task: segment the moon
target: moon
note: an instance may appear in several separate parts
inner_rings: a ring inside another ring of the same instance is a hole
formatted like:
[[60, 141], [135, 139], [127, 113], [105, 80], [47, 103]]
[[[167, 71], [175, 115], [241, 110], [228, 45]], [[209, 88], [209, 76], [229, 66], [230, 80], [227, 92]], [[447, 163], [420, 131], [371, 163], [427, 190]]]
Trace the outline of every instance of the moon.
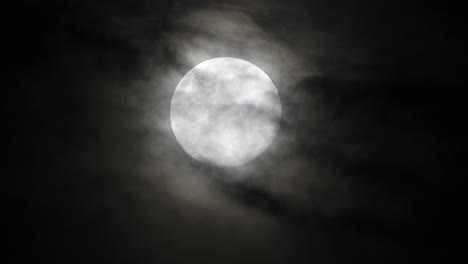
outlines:
[[170, 113], [171, 127], [178, 142], [185, 151], [196, 160], [222, 167], [240, 166], [253, 160], [267, 149], [274, 139], [277, 133], [281, 116], [281, 103], [276, 87], [268, 75], [257, 66], [245, 60], [228, 57], [219, 57], [204, 61], [193, 68], [179, 81], [172, 98]]

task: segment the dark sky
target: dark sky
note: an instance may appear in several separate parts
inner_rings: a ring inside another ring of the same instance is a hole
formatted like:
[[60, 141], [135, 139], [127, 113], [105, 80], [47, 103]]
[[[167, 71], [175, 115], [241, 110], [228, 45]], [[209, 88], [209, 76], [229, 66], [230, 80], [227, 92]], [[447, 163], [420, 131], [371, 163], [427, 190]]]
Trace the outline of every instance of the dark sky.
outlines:
[[[2, 187], [6, 190], [7, 249], [14, 263], [44, 262], [49, 263], [417, 263], [427, 260], [447, 261], [460, 247], [452, 237], [458, 234], [461, 195], [456, 187], [463, 170], [462, 150], [463, 96], [466, 67], [462, 9], [448, 2], [431, 4], [426, 1], [273, 1], [162, 1], [138, 0], [106, 1], [19, 1], [5, 7], [4, 58], [8, 73], [3, 102], [7, 117], [7, 167]], [[247, 165], [234, 168], [218, 168], [194, 160], [181, 149], [171, 130], [169, 120], [170, 98], [180, 78], [195, 65], [205, 60], [221, 56], [235, 57], [250, 61], [265, 70], [276, 84], [282, 103], [282, 119], [277, 137], [268, 150]]]

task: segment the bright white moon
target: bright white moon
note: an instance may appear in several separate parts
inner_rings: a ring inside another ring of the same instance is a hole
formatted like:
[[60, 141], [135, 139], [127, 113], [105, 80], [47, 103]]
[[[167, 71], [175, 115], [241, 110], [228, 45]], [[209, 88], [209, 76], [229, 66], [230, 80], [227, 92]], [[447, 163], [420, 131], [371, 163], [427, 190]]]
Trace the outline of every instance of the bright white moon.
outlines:
[[188, 72], [179, 83], [174, 93], [171, 103], [171, 125], [177, 140], [185, 151], [191, 156], [197, 160], [221, 166], [237, 166], [247, 163], [259, 155], [271, 144], [278, 130], [281, 113], [281, 103], [275, 86], [267, 74], [258, 67], [247, 61], [239, 59], [226, 57], [219, 57], [202, 62]]

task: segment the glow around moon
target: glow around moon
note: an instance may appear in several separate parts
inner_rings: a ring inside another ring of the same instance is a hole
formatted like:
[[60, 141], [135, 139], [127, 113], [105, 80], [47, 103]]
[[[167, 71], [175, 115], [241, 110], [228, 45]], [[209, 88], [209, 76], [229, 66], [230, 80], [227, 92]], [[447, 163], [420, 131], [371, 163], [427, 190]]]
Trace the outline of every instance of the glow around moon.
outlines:
[[272, 142], [277, 132], [281, 115], [281, 106], [280, 99], [275, 86], [267, 74], [258, 67], [251, 63], [240, 59], [225, 57], [219, 57], [202, 62], [189, 71], [180, 81], [174, 93], [171, 103], [171, 125], [177, 140], [185, 151], [196, 160], [220, 166], [236, 166], [244, 164], [252, 160], [263, 152]]

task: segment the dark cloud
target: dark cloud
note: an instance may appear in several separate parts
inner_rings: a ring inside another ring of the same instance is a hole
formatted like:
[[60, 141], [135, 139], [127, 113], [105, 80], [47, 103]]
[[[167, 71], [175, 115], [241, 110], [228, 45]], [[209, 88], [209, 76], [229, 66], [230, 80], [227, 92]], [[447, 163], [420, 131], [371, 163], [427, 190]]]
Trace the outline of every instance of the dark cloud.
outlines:
[[[450, 212], [455, 211], [458, 192], [454, 188], [456, 176], [461, 174], [461, 98], [459, 90], [464, 84], [458, 12], [453, 8], [419, 3], [356, 1], [243, 1], [126, 1], [23, 1], [11, 6], [7, 16], [9, 31], [6, 60], [10, 80], [4, 106], [10, 119], [7, 139], [9, 152], [6, 182], [11, 251], [19, 263], [33, 259], [61, 263], [311, 263], [400, 263], [445, 257], [452, 245], [448, 236], [455, 228]], [[281, 127], [274, 142], [264, 154], [243, 167], [219, 168], [192, 160], [177, 143], [169, 124], [170, 99], [179, 79], [194, 66], [204, 60], [220, 56], [243, 58], [259, 66], [270, 76], [278, 89], [282, 104]]]

